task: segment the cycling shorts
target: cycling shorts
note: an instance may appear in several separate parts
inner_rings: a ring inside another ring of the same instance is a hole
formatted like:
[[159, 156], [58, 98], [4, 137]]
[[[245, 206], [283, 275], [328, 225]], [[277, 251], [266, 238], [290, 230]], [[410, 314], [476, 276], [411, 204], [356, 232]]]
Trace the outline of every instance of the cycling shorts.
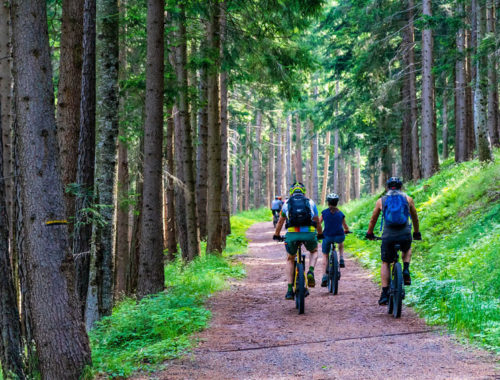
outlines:
[[287, 253], [292, 256], [296, 255], [298, 248], [298, 242], [303, 242], [306, 249], [310, 252], [316, 250], [318, 245], [316, 232], [288, 232], [285, 236], [285, 245]]
[[403, 238], [392, 239], [390, 238], [386, 238], [382, 240], [381, 249], [381, 260], [384, 262], [390, 263], [394, 262], [397, 253], [395, 247], [396, 244], [399, 244], [403, 253], [407, 252], [411, 248], [411, 244], [412, 240], [410, 236]]
[[332, 243], [336, 243], [339, 244], [345, 241], [345, 235], [337, 235], [335, 236], [325, 236], [322, 243], [322, 252], [325, 254], [329, 254], [331, 249]]

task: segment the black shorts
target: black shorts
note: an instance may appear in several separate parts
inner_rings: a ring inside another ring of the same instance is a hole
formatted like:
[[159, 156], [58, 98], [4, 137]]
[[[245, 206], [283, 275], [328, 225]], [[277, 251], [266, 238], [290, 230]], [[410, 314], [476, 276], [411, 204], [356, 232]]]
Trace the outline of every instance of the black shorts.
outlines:
[[410, 235], [410, 238], [406, 238], [400, 239], [402, 238], [394, 239], [388, 238], [382, 240], [381, 249], [381, 260], [384, 262], [392, 263], [396, 256], [396, 252], [395, 245], [398, 244], [400, 245], [400, 248], [403, 253], [408, 251], [411, 247], [412, 240]]

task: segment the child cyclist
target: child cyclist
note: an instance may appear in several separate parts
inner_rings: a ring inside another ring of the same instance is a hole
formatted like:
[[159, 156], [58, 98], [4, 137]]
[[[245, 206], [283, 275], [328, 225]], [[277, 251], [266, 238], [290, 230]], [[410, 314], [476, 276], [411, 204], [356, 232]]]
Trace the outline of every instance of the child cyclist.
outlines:
[[339, 252], [340, 256], [339, 265], [341, 267], [345, 267], [344, 258], [343, 259], [345, 234], [350, 232], [345, 220], [345, 216], [337, 207], [339, 200], [339, 196], [333, 192], [327, 196], [328, 208], [322, 211], [320, 218], [320, 223], [324, 222], [323, 238], [322, 247], [324, 267], [324, 274], [322, 278], [321, 286], [326, 288], [328, 277], [327, 275], [328, 259], [332, 243], [337, 243], [339, 247]]

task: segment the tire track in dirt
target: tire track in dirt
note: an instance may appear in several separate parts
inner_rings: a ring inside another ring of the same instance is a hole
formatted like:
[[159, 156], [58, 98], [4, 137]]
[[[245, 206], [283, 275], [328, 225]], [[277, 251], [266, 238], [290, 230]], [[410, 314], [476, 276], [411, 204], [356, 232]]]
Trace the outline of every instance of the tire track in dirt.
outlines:
[[214, 296], [207, 305], [214, 314], [210, 328], [198, 334], [200, 342], [193, 352], [181, 359], [168, 361], [166, 371], [136, 378], [177, 379], [289, 379], [309, 378], [316, 379], [487, 379], [500, 378], [498, 356], [456, 343], [448, 334], [432, 329], [409, 308], [404, 307], [402, 319], [395, 319], [386, 313], [386, 307], [380, 307], [377, 303], [380, 290], [371, 280], [369, 275], [353, 259], [347, 258], [340, 282], [338, 296], [333, 296], [319, 286], [321, 275], [321, 257], [316, 270], [317, 286], [306, 299], [305, 315], [298, 315], [293, 301], [284, 300], [286, 286], [284, 245], [272, 241], [273, 229], [271, 222], [255, 224], [248, 231], [247, 236], [251, 241], [248, 254], [242, 257], [248, 274], [244, 280], [232, 282], [230, 289]]

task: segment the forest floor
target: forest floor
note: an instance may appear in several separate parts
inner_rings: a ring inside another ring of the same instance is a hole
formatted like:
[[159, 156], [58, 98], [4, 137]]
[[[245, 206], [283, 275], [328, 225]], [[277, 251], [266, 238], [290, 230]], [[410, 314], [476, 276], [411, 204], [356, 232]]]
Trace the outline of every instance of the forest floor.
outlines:
[[326, 379], [362, 378], [453, 379], [481, 379], [500, 378], [497, 355], [459, 343], [444, 330], [429, 326], [408, 307], [403, 307], [402, 319], [395, 319], [386, 313], [386, 308], [377, 305], [380, 290], [367, 272], [351, 258], [347, 257], [346, 266], [342, 271], [338, 296], [333, 296], [319, 286], [322, 273], [322, 257], [316, 268], [316, 287], [306, 299], [305, 315], [298, 315], [294, 302], [285, 300], [286, 285], [284, 245], [272, 241], [273, 228], [271, 222], [257, 223], [248, 230], [247, 235], [250, 241], [248, 253], [241, 258], [246, 267], [247, 277], [241, 281], [234, 281], [229, 289], [214, 296], [207, 305], [213, 314], [211, 327], [198, 334], [199, 344], [193, 351], [182, 358], [167, 362], [167, 368], [162, 372], [138, 375], [135, 379], [282, 379], [299, 378]]

